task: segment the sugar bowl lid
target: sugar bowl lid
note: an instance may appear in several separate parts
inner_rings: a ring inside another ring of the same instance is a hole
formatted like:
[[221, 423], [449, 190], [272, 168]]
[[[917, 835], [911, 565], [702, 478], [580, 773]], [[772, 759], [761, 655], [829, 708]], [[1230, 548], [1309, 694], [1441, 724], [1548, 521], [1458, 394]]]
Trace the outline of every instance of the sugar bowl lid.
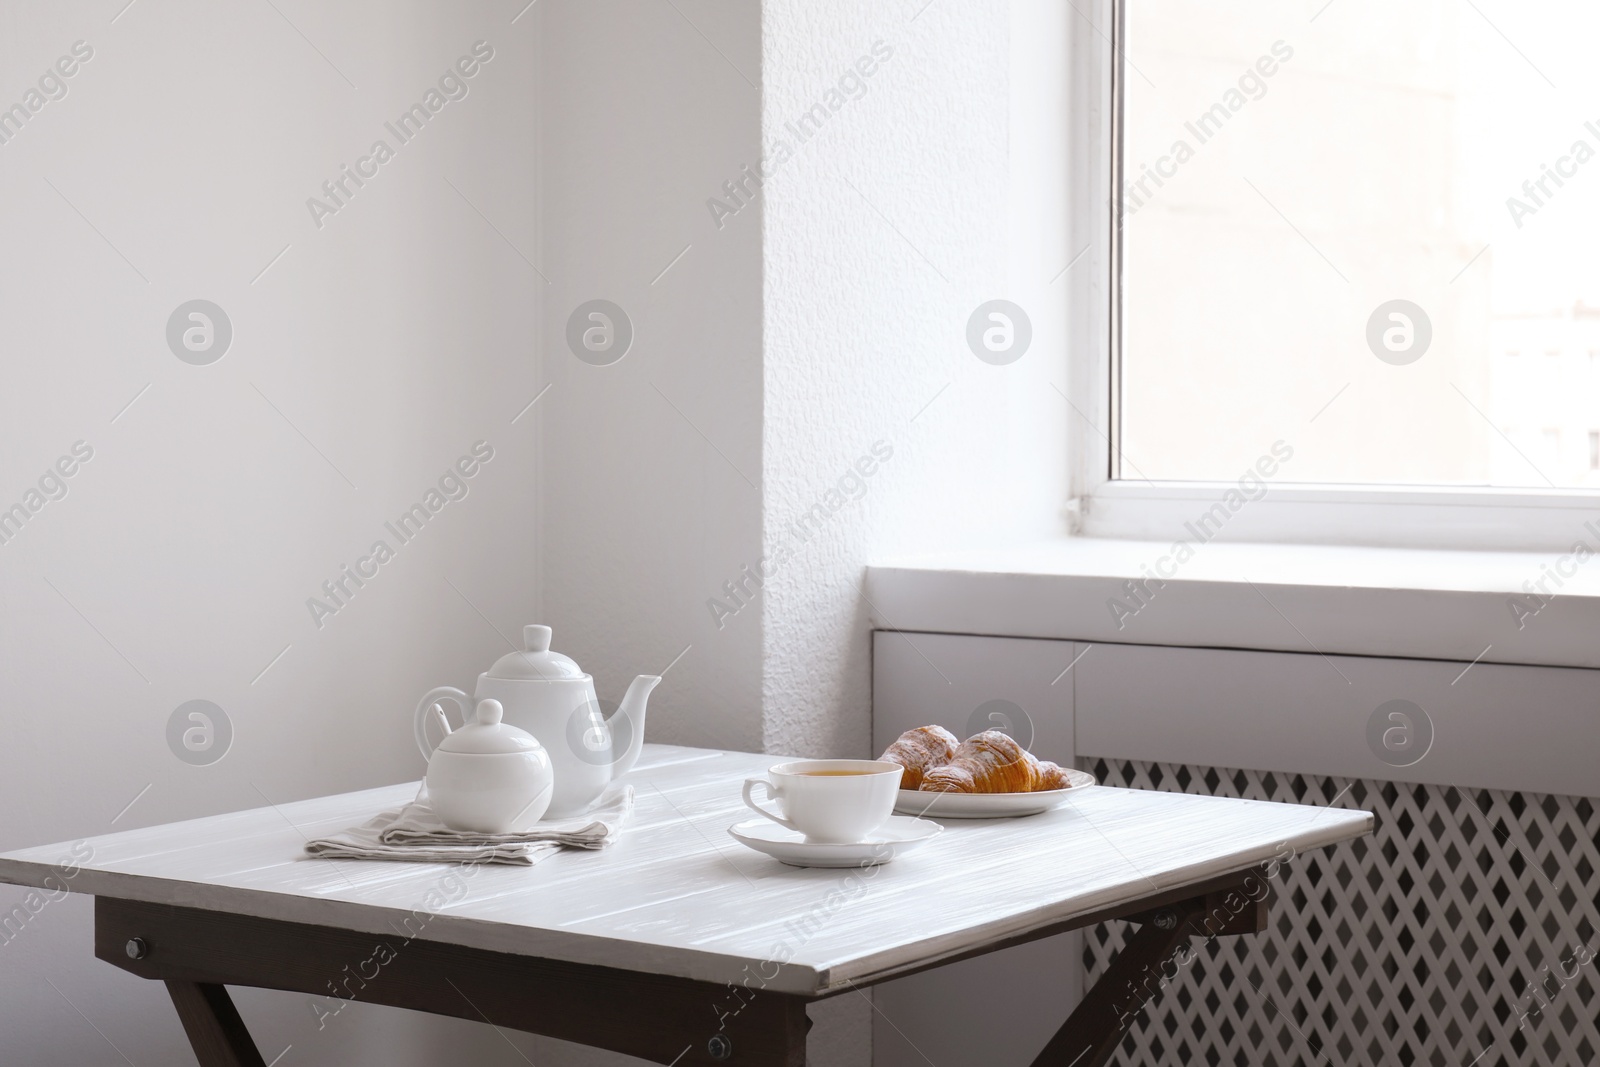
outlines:
[[526, 731], [503, 722], [503, 706], [498, 700], [485, 699], [478, 702], [473, 721], [452, 732], [441, 741], [435, 751], [471, 754], [501, 754], [539, 751], [543, 748], [538, 740]]
[[550, 649], [553, 628], [545, 625], [526, 625], [523, 629], [523, 649], [503, 655], [486, 673], [487, 677], [497, 679], [554, 680], [586, 678], [586, 674], [574, 660]]

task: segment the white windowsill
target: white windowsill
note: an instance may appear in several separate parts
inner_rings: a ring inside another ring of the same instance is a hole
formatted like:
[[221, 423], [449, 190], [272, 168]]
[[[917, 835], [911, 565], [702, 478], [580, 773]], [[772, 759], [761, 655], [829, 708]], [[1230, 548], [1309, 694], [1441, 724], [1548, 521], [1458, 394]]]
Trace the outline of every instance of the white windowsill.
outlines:
[[1141, 577], [1172, 549], [1170, 543], [1077, 537], [997, 549], [970, 550], [881, 561], [868, 568], [867, 589], [874, 625], [884, 629], [1094, 641], [1600, 668], [1600, 557], [1576, 567], [1575, 575], [1547, 588], [1558, 593], [1519, 626], [1510, 603], [1563, 557], [1560, 553], [1498, 552], [1217, 542], [1201, 545], [1168, 583], [1120, 626], [1107, 603], [1114, 597], [1135, 608], [1124, 582]]

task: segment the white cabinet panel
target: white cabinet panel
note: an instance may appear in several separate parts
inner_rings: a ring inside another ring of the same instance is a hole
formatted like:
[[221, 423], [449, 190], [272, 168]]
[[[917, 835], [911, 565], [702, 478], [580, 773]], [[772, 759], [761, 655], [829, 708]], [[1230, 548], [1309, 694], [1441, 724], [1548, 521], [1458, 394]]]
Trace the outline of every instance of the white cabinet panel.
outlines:
[[[1078, 748], [1087, 756], [1583, 796], [1600, 796], [1600, 670], [1570, 668], [1095, 643], [1073, 669]], [[1431, 744], [1406, 751], [1408, 738], [1421, 745], [1431, 732]]]
[[[1082, 934], [1072, 933], [997, 952], [875, 987], [874, 1067], [926, 1067], [926, 1063], [1021, 1067], [1028, 1065], [1082, 996]], [[1012, 733], [1038, 756], [1070, 766], [1075, 756], [1072, 690], [1076, 649], [1072, 642], [879, 631], [874, 634], [873, 754], [878, 753], [907, 728], [936, 722], [962, 737], [997, 724], [996, 715], [1008, 718]]]

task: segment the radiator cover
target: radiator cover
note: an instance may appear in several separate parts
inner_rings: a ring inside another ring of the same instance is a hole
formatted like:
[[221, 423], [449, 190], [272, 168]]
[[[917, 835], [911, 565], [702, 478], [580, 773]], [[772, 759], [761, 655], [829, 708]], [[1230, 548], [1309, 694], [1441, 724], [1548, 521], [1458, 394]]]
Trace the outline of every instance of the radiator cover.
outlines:
[[[1194, 943], [1197, 953], [1138, 1019], [1113, 1061], [1129, 1067], [1391, 1065], [1586, 1065], [1600, 1057], [1600, 816], [1588, 798], [1089, 758], [1077, 761], [1107, 785], [1366, 809], [1376, 813], [1376, 831], [1370, 838], [1297, 857], [1281, 868], [1268, 932]], [[1092, 983], [1122, 947], [1128, 924], [1108, 923], [1086, 930], [1084, 964]]]

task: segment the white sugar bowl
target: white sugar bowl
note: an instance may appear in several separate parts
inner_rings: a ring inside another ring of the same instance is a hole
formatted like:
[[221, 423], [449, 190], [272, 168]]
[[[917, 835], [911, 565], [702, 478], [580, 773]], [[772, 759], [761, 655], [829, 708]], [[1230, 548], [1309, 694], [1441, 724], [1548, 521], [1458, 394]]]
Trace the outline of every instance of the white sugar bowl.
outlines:
[[486, 699], [477, 703], [475, 720], [445, 737], [431, 754], [426, 775], [426, 788], [434, 814], [451, 830], [482, 834], [501, 834], [528, 830], [544, 815], [550, 804], [555, 781], [549, 756], [542, 744], [526, 731], [502, 722], [503, 708], [498, 700]]

